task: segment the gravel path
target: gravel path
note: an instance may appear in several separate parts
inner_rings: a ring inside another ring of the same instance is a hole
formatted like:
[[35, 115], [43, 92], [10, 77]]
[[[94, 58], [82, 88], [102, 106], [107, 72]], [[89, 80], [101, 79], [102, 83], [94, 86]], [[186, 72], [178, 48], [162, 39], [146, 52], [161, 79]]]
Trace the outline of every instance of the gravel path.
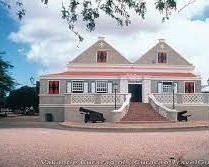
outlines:
[[[63, 166], [82, 167], [113, 166], [136, 167], [145, 166], [149, 167], [162, 166], [186, 166], [179, 163], [178, 159], [186, 157], [189, 160], [194, 160], [192, 161], [182, 161], [185, 163], [197, 163], [196, 158], [209, 160], [209, 156], [207, 152], [209, 149], [209, 131], [172, 132], [132, 133], [118, 133], [69, 131], [52, 129], [36, 128], [26, 128], [22, 129], [14, 128], [9, 129], [0, 129], [0, 167], [40, 167], [51, 166], [56, 167]], [[198, 163], [208, 163], [201, 166], [209, 166], [209, 162], [209, 161], [198, 161]], [[191, 164], [187, 166], [196, 166]]]

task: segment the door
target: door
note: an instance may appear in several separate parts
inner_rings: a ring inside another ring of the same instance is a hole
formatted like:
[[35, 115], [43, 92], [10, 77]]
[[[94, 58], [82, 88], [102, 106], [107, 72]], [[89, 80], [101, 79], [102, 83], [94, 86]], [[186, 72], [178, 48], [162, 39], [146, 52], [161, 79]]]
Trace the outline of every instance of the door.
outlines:
[[128, 93], [131, 93], [131, 102], [142, 102], [142, 84], [129, 84], [128, 87]]

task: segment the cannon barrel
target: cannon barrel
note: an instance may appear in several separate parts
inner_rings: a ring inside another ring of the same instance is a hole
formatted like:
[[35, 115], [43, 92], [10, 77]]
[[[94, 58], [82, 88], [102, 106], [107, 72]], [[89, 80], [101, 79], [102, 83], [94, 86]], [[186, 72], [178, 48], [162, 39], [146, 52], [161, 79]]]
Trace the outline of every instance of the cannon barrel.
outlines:
[[106, 120], [103, 116], [103, 114], [92, 110], [86, 109], [82, 107], [80, 107], [79, 110], [81, 114], [85, 114], [84, 121], [86, 124], [89, 120], [90, 121], [94, 123], [98, 121], [104, 122]]
[[181, 114], [186, 114], [188, 112], [185, 110], [183, 111], [178, 112], [178, 114], [183, 115]]
[[101, 113], [91, 110], [83, 108], [84, 107], [80, 107], [79, 110], [81, 112], [86, 113], [90, 113], [88, 114], [93, 113], [97, 113], [101, 114]]

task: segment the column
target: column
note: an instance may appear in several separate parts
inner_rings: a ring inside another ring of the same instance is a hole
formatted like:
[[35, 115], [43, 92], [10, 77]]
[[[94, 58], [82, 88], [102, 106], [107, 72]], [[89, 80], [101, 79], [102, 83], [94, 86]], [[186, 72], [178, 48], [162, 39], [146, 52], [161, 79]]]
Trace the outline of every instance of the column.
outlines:
[[147, 79], [144, 79], [143, 82], [142, 88], [143, 98], [142, 96], [143, 100], [141, 100], [145, 103], [148, 103], [149, 102], [148, 97], [151, 92], [151, 80]]

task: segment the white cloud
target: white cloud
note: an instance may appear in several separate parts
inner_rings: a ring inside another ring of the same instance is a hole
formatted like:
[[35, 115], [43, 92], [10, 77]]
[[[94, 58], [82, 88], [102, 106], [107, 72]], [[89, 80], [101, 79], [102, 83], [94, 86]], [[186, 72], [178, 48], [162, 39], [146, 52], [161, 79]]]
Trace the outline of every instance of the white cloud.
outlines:
[[[10, 34], [10, 39], [19, 43], [26, 43], [30, 45], [30, 49], [27, 54], [27, 58], [32, 61], [36, 61], [45, 67], [38, 73], [49, 72], [64, 69], [67, 62], [76, 56], [96, 41], [98, 36], [103, 35], [107, 37], [107, 41], [126, 57], [132, 60], [136, 60], [156, 43], [159, 38], [163, 38], [184, 57], [196, 66], [196, 68], [202, 75], [204, 83], [209, 77], [209, 71], [207, 63], [209, 50], [207, 45], [209, 42], [209, 28], [209, 21], [191, 21], [192, 16], [203, 12], [204, 8], [209, 4], [209, 0], [199, 0], [182, 10], [180, 13], [176, 12], [173, 13], [169, 21], [162, 23], [162, 16], [154, 9], [154, 1], [148, 1], [148, 8], [146, 18], [147, 19], [143, 20], [132, 13], [132, 24], [128, 27], [119, 28], [116, 24], [117, 23], [106, 16], [102, 16], [102, 19], [98, 20], [96, 30], [90, 33], [84, 31], [85, 28], [83, 23], [79, 22], [75, 28], [84, 36], [85, 41], [79, 45], [81, 47], [77, 48], [77, 39], [67, 27], [61, 18], [61, 2], [54, 0], [50, 0], [48, 7], [43, 6], [39, 0], [37, 1], [28, 0], [25, 1], [27, 14], [20, 26], [19, 31]], [[186, 4], [185, 0], [180, 0], [178, 3], [178, 10]]]

